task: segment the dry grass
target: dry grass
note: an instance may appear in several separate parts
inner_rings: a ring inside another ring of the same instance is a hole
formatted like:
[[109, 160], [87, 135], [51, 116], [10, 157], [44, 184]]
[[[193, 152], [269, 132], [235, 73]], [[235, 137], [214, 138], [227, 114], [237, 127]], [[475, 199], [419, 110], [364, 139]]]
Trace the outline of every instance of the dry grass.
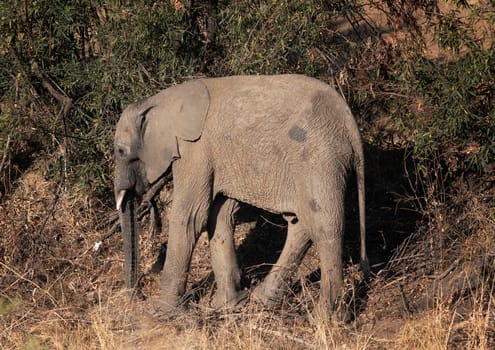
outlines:
[[[461, 302], [453, 307], [446, 305], [438, 304], [430, 310], [425, 311], [404, 323], [393, 348], [402, 349], [492, 349], [494, 345], [494, 313], [493, 311], [494, 303], [492, 290], [487, 291], [484, 285], [477, 295], [473, 296], [469, 301], [473, 307], [466, 313]], [[485, 292], [488, 292], [488, 300], [485, 299]]]
[[[362, 281], [355, 265], [348, 266], [345, 273], [347, 289], [360, 303], [355, 320], [347, 324], [325, 321], [311, 310], [318, 293], [318, 285], [302, 278], [315, 269], [317, 262], [314, 252], [310, 251], [299, 274], [301, 286], [279, 309], [261, 310], [250, 304], [235, 312], [221, 314], [211, 313], [206, 306], [212, 285], [197, 281], [207, 281], [210, 270], [207, 240], [202, 236], [193, 260], [190, 288], [205, 289], [199, 293], [199, 302], [192, 304], [189, 312], [180, 318], [162, 323], [152, 317], [153, 297], [157, 295], [156, 277], [146, 277], [143, 288], [149, 299], [131, 303], [122, 289], [121, 255], [119, 237], [112, 237], [96, 252], [90, 249], [105, 231], [96, 228], [94, 204], [79, 192], [70, 193], [33, 171], [27, 173], [20, 181], [16, 193], [4, 202], [1, 211], [2, 236], [1, 246], [3, 259], [0, 263], [0, 349], [7, 349], [248, 349], [282, 348], [367, 349], [491, 349], [494, 345], [495, 325], [493, 292], [494, 212], [491, 204], [465, 189], [447, 207], [428, 206], [436, 211], [426, 224], [399, 247], [387, 266], [372, 279], [364, 296], [355, 288]], [[162, 238], [143, 231], [144, 265], [150, 267]], [[253, 223], [244, 223], [238, 231], [238, 244], [242, 243], [246, 233], [254, 227]], [[440, 246], [429, 238], [432, 232], [444, 232], [437, 238], [444, 241]], [[448, 215], [456, 208], [455, 215]]]
[[383, 334], [363, 326], [318, 322], [311, 324], [302, 316], [287, 315], [279, 310], [275, 312], [245, 310], [241, 313], [212, 316], [202, 312], [192, 311], [181, 319], [161, 323], [143, 313], [143, 306], [146, 310], [149, 305], [137, 304], [131, 305], [125, 302], [126, 295], [115, 295], [112, 299], [87, 311], [84, 318], [76, 321], [58, 319], [56, 313], [45, 313], [38, 323], [26, 329], [18, 324], [10, 328], [10, 337], [3, 348], [21, 348], [27, 344], [38, 344], [40, 349], [44, 343], [49, 349], [192, 349], [263, 349], [270, 348], [279, 349], [286, 348], [305, 349], [309, 348], [322, 349], [468, 349], [493, 349], [493, 315], [478, 303], [469, 318], [463, 321], [456, 320], [456, 312], [441, 306], [419, 314], [410, 319], [381, 321], [382, 322], [400, 322], [400, 329], [394, 337], [385, 338]]
[[179, 319], [166, 322], [158, 322], [142, 311], [148, 309], [149, 305], [125, 303], [126, 295], [117, 295], [105, 304], [100, 304], [85, 312], [84, 318], [73, 320], [57, 319], [56, 312], [47, 312], [36, 324], [11, 327], [6, 348], [14, 347], [18, 349], [33, 339], [51, 349], [191, 349], [243, 349], [290, 348], [301, 349], [305, 348], [366, 349], [370, 339], [369, 335], [359, 334], [349, 326], [338, 324], [317, 323], [313, 325], [306, 321], [304, 317], [295, 317], [280, 311], [258, 311], [248, 308], [244, 312], [221, 315], [209, 315], [205, 312], [195, 310]]

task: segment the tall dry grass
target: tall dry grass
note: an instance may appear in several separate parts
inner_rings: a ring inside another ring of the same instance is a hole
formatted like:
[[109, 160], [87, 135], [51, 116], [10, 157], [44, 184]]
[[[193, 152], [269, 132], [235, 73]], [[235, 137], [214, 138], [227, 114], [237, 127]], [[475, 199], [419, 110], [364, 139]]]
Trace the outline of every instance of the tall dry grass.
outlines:
[[[495, 215], [489, 194], [480, 194], [462, 186], [442, 204], [431, 197], [424, 198], [427, 222], [398, 249], [386, 267], [370, 281], [364, 296], [353, 288], [360, 282], [356, 265], [346, 267], [346, 288], [352, 296], [360, 301], [356, 307], [356, 318], [348, 324], [325, 320], [312, 310], [318, 293], [318, 285], [301, 278], [300, 291], [291, 293], [281, 308], [262, 310], [254, 304], [248, 304], [236, 312], [212, 313], [205, 307], [209, 291], [183, 317], [163, 322], [152, 317], [153, 296], [157, 294], [156, 284], [151, 276], [146, 287], [149, 298], [131, 303], [122, 288], [122, 261], [119, 237], [115, 236], [105, 242], [98, 252], [91, 249], [104, 232], [94, 222], [98, 214], [84, 193], [58, 191], [56, 181], [46, 179], [37, 172], [29, 172], [21, 179], [17, 192], [0, 208], [3, 234], [2, 239], [3, 259], [0, 264], [0, 349], [287, 349], [492, 349], [495, 344], [495, 326], [493, 279], [495, 248]], [[207, 244], [204, 236], [195, 253], [191, 280], [200, 280], [210, 271]], [[306, 270], [302, 277], [316, 268], [317, 260], [311, 250], [303, 264]], [[152, 256], [153, 244], [148, 244], [144, 257]], [[144, 232], [143, 240], [153, 239]], [[162, 237], [153, 238], [161, 243]], [[45, 223], [42, 231], [39, 224]]]
[[[25, 317], [11, 318], [12, 323], [2, 330], [2, 338], [9, 340], [0, 348], [37, 349], [183, 349], [284, 349], [288, 348], [303, 349], [492, 349], [495, 327], [493, 315], [494, 299], [490, 296], [494, 290], [485, 290], [491, 286], [486, 286], [467, 300], [473, 305], [468, 315], [462, 308], [466, 306], [460, 302], [454, 305], [439, 302], [435, 306], [406, 318], [398, 319], [394, 317], [368, 322], [360, 318], [349, 324], [324, 320], [313, 313], [297, 314], [287, 309], [261, 310], [255, 305], [248, 305], [238, 312], [213, 314], [197, 305], [182, 317], [167, 321], [153, 319], [150, 301], [129, 302], [126, 292], [117, 292], [87, 310], [81, 310], [76, 319], [64, 319], [61, 315], [61, 310], [21, 310]], [[309, 304], [303, 306], [309, 310], [314, 290], [307, 293], [303, 291], [298, 300]], [[396, 332], [386, 333], [383, 328], [401, 323]]]

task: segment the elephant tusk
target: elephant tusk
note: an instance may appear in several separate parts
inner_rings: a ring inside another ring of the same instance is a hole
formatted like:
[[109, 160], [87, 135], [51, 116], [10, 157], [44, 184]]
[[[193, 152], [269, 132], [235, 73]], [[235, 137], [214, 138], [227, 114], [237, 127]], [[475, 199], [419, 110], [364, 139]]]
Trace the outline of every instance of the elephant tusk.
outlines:
[[122, 203], [124, 199], [126, 192], [126, 190], [121, 190], [117, 196], [116, 199], [116, 207], [117, 211], [120, 211], [122, 206]]

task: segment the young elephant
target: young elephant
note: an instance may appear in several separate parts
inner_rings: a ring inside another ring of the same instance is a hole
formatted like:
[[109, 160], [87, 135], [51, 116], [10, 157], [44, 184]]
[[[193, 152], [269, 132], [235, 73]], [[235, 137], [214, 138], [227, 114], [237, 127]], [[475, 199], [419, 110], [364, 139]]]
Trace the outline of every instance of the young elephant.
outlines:
[[288, 268], [301, 261], [311, 241], [316, 245], [321, 264], [321, 284], [319, 306], [327, 313], [335, 308], [343, 287], [342, 264], [342, 251], [344, 216], [344, 196], [348, 171], [355, 169], [358, 183], [361, 241], [361, 258], [363, 266], [367, 266], [365, 243], [364, 165], [362, 145], [357, 125], [346, 103], [336, 91], [320, 81], [300, 75], [279, 75], [275, 76], [239, 76], [193, 80], [167, 89], [140, 102], [130, 105], [123, 113], [117, 125], [115, 140], [115, 192], [124, 240], [126, 286], [132, 288], [137, 280], [138, 257], [134, 198], [143, 194], [148, 185], [155, 183], [171, 166], [174, 182], [174, 197], [169, 220], [167, 259], [161, 277], [161, 307], [165, 312], [181, 305], [194, 246], [200, 233], [207, 229], [209, 233], [213, 268], [217, 284], [215, 306], [234, 306], [239, 298], [239, 271], [233, 244], [233, 215], [240, 201], [284, 216], [288, 223], [288, 236], [280, 257], [264, 281], [253, 292], [261, 302], [270, 304], [279, 300], [289, 277]]

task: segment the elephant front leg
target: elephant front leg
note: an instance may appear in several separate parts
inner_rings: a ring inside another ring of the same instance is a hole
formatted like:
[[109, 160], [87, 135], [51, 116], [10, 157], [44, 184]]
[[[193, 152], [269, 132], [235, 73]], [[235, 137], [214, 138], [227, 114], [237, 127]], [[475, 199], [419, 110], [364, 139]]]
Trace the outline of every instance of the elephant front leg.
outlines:
[[160, 278], [161, 286], [161, 297], [159, 303], [160, 313], [165, 317], [176, 312], [184, 306], [184, 302], [183, 298], [185, 291], [190, 264], [192, 255], [198, 236], [206, 227], [208, 208], [209, 201], [195, 201], [185, 200], [175, 197], [169, 221], [169, 230], [166, 261]]
[[216, 287], [216, 293], [212, 305], [215, 309], [235, 307], [242, 298], [239, 294], [240, 286], [240, 272], [235, 252], [234, 237], [234, 230], [235, 226], [234, 219], [234, 214], [238, 210], [239, 206], [237, 201], [219, 195], [215, 200], [210, 212], [208, 224], [208, 231], [210, 242], [210, 246], [212, 266], [215, 277]]

